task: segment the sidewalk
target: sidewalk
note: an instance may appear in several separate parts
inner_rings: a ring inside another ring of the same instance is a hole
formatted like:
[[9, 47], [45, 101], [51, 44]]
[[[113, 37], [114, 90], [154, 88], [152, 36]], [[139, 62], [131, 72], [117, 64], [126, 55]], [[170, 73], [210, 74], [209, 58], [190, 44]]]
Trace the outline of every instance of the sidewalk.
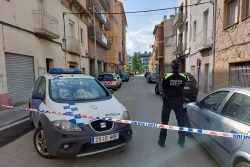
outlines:
[[[25, 111], [16, 109], [4, 109], [0, 107], [0, 109], [3, 109], [1, 110], [0, 111], [0, 128], [13, 123], [19, 120], [29, 117], [29, 111]], [[18, 106], [23, 107], [28, 107], [28, 103], [22, 105], [18, 105]]]

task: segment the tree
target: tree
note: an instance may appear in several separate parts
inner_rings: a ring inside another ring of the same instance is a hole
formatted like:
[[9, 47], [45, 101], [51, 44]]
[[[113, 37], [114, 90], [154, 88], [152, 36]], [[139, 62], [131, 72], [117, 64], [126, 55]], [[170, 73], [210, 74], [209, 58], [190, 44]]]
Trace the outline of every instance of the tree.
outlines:
[[141, 58], [139, 57], [137, 53], [134, 53], [134, 55], [132, 61], [132, 71], [138, 71], [138, 73], [142, 73], [143, 71]]

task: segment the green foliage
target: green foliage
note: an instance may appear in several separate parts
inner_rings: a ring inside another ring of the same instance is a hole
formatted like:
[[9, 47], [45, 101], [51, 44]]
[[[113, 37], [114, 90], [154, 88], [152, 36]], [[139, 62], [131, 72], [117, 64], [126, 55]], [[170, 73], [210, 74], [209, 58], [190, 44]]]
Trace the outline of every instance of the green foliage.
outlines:
[[126, 66], [126, 70], [127, 72], [131, 72], [132, 71], [131, 67], [132, 69], [132, 65], [128, 64]]
[[142, 62], [140, 56], [139, 57], [137, 53], [134, 53], [134, 55], [132, 61], [132, 71], [139, 71], [137, 72], [142, 73], [143, 71]]

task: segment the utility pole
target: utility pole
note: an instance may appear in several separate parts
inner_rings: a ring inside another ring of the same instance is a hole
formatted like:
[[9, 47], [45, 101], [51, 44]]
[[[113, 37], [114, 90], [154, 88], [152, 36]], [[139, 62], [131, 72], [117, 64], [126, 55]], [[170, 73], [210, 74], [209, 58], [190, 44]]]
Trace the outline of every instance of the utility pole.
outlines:
[[95, 10], [94, 5], [98, 3], [94, 3], [92, 7], [93, 11], [94, 19], [94, 47], [95, 61], [95, 76], [97, 79], [98, 75], [98, 69], [97, 60], [96, 45], [96, 29], [95, 14]]

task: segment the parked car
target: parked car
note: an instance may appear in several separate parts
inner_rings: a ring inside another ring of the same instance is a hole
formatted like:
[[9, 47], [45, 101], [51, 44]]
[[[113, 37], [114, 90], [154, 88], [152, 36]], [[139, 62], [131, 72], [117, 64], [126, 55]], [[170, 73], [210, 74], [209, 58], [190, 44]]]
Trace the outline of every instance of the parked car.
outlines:
[[[191, 103], [192, 102], [196, 102], [198, 93], [198, 83], [195, 78], [194, 76], [189, 73], [183, 73], [185, 74], [187, 78], [186, 83], [184, 87], [183, 94], [183, 96], [189, 99]], [[162, 94], [162, 82], [163, 78], [161, 79], [160, 79], [156, 82], [155, 89], [155, 94], [160, 95], [158, 94]], [[165, 73], [164, 77], [166, 75]]]
[[149, 73], [147, 76], [147, 82], [150, 83], [156, 83], [157, 81], [158, 79], [159, 81], [159, 74], [155, 73]]
[[128, 82], [129, 81], [129, 77], [128, 74], [124, 73], [125, 74], [121, 74], [120, 77], [123, 82]]
[[[250, 135], [250, 88], [242, 88], [225, 88], [217, 90], [208, 95], [202, 100], [199, 102], [193, 103], [189, 103], [186, 105], [188, 120], [188, 127], [207, 130], [224, 132], [223, 135], [227, 137], [227, 133], [232, 133]], [[222, 137], [216, 136], [216, 132], [214, 132], [213, 135], [206, 135], [194, 133], [191, 134], [199, 141], [200, 141], [207, 150], [222, 166], [235, 167], [250, 167], [250, 140], [242, 140], [242, 135], [235, 135], [235, 138]]]
[[100, 74], [98, 77], [98, 79], [106, 88], [110, 88], [116, 91], [117, 89], [121, 87], [121, 82], [119, 78], [116, 77], [118, 76], [113, 73], [102, 73], [104, 74]]
[[129, 72], [129, 76], [134, 76], [134, 73], [133, 72]]
[[[30, 94], [29, 100], [31, 108], [47, 111], [61, 113], [59, 114], [53, 114], [37, 112], [30, 112], [30, 118], [36, 129], [34, 135], [33, 140], [35, 148], [39, 155], [45, 158], [52, 158], [53, 156], [64, 157], [76, 157], [89, 155], [117, 148], [122, 146], [129, 142], [132, 138], [132, 130], [130, 125], [126, 124], [121, 124], [114, 122], [102, 120], [94, 120], [82, 115], [92, 116], [110, 117], [117, 119], [123, 119], [130, 120], [129, 114], [125, 107], [112, 95], [112, 91], [104, 87], [101, 83], [91, 76], [83, 74], [80, 69], [70, 69], [54, 68], [49, 70], [49, 74], [44, 74], [36, 81], [33, 89]], [[111, 107], [113, 111], [109, 111]]]
[[151, 73], [150, 72], [146, 72], [144, 75], [146, 79], [147, 77], [147, 75]]

